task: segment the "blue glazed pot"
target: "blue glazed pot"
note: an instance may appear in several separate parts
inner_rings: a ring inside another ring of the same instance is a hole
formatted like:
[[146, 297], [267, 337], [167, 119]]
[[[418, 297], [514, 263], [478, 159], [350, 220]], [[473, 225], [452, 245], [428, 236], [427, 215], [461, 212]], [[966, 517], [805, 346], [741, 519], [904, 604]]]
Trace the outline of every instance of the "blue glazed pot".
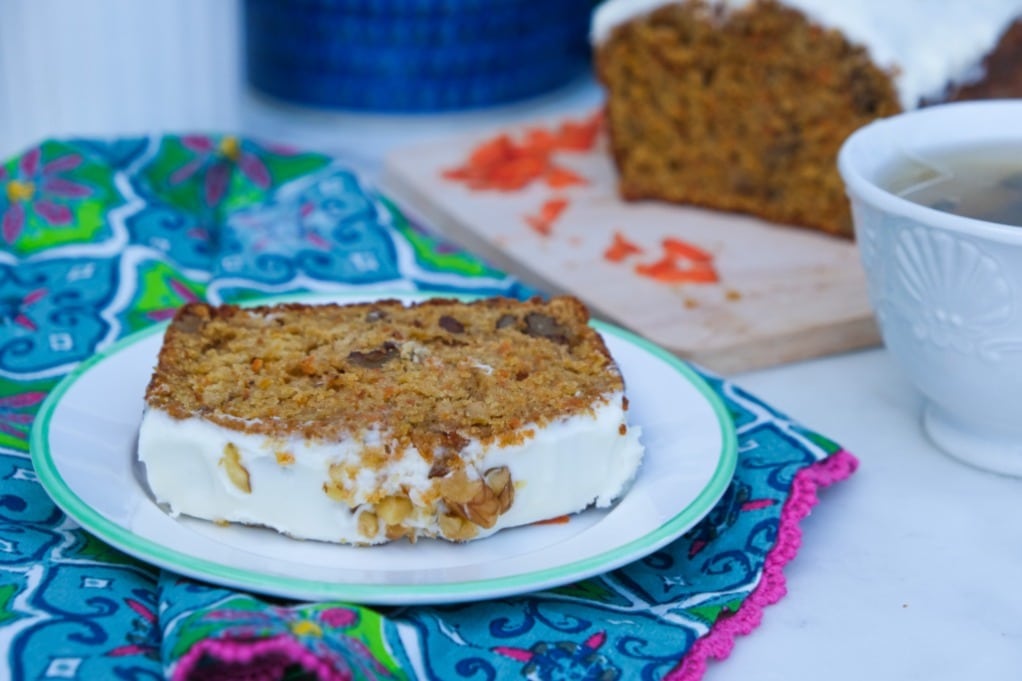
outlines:
[[395, 0], [245, 0], [245, 45], [248, 82], [257, 90], [286, 101], [320, 107], [395, 112], [426, 112], [475, 108], [533, 96], [562, 85], [589, 67], [587, 32], [593, 0]]

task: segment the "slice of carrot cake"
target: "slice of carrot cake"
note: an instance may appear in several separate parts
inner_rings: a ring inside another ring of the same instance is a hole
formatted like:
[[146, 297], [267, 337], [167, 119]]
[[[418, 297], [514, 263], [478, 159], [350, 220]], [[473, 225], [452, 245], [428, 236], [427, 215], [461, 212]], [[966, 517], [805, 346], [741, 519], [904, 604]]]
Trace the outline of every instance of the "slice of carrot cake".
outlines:
[[560, 297], [549, 301], [494, 298], [469, 302], [435, 299], [407, 306], [395, 300], [349, 305], [286, 304], [248, 308], [191, 304], [182, 307], [168, 328], [148, 390], [137, 450], [153, 495], [172, 512], [217, 521], [266, 526], [294, 537], [355, 544], [376, 544], [400, 538], [437, 537], [458, 542], [484, 537], [496, 531], [611, 504], [630, 484], [643, 458], [638, 429], [627, 424], [623, 378], [600, 335], [588, 325], [588, 311], [576, 298]]

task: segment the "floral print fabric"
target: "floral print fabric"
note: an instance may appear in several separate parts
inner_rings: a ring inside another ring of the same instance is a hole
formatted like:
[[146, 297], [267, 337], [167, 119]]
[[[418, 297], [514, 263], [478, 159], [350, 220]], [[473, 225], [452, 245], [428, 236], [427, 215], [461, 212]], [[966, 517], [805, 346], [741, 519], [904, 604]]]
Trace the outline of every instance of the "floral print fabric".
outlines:
[[713, 511], [687, 535], [643, 560], [606, 575], [542, 593], [455, 606], [376, 609], [341, 603], [288, 603], [232, 591], [164, 572], [119, 553], [79, 528], [56, 508], [36, 481], [28, 454], [29, 429], [46, 394], [78, 363], [127, 334], [165, 319], [186, 301], [239, 302], [288, 292], [428, 289], [526, 297], [534, 293], [513, 279], [424, 232], [337, 159], [230, 136], [194, 136], [48, 141], [0, 165], [0, 654], [13, 678], [336, 679], [649, 679], [686, 673], [690, 652], [739, 612], [762, 581], [779, 544], [794, 484], [802, 473], [839, 462], [846, 476], [854, 461], [834, 443], [797, 425], [727, 381], [707, 377], [728, 405], [739, 432], [740, 460], [735, 479]]

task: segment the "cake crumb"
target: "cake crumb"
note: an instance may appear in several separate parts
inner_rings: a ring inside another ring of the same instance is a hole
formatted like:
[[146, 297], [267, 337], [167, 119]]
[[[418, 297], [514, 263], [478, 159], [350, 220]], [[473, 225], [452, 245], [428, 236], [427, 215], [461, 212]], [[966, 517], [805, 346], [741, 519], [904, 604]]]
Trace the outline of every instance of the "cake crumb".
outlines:
[[617, 263], [621, 262], [631, 255], [637, 255], [642, 253], [644, 250], [635, 243], [624, 236], [620, 231], [616, 230], [612, 236], [612, 242], [606, 249], [603, 254], [603, 258], [609, 262]]
[[542, 236], [549, 236], [552, 232], [553, 226], [563, 212], [568, 207], [569, 201], [565, 198], [560, 197], [546, 200], [541, 206], [537, 214], [525, 216], [524, 220], [536, 233]]

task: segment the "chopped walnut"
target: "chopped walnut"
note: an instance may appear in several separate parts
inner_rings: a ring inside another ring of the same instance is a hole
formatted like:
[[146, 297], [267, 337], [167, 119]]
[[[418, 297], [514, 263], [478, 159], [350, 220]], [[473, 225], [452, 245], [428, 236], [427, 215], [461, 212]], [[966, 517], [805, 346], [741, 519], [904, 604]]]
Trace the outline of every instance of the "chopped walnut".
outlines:
[[535, 337], [540, 337], [545, 338], [557, 343], [564, 344], [568, 342], [567, 329], [551, 316], [536, 312], [530, 312], [525, 317], [527, 335]]
[[379, 520], [376, 514], [369, 511], [364, 511], [358, 515], [357, 524], [358, 532], [363, 536], [371, 539], [376, 537], [379, 532]]
[[398, 347], [395, 343], [387, 341], [381, 347], [368, 351], [353, 351], [348, 354], [347, 358], [350, 363], [356, 366], [366, 368], [378, 368], [390, 361], [397, 358], [400, 354]]
[[376, 513], [381, 520], [388, 525], [398, 525], [408, 518], [412, 513], [413, 509], [413, 505], [410, 499], [405, 496], [388, 496], [381, 500], [376, 506]]
[[466, 541], [475, 537], [478, 533], [478, 528], [469, 521], [462, 517], [452, 514], [443, 514], [438, 519], [438, 524], [442, 535], [446, 538], [452, 541]]
[[251, 487], [249, 474], [246, 468], [242, 464], [240, 458], [240, 453], [236, 445], [230, 442], [225, 445], [222, 456], [219, 462], [225, 469], [229, 479], [236, 488], [245, 493], [251, 493]]
[[513, 502], [513, 486], [510, 473], [505, 466], [487, 471], [481, 479], [470, 479], [464, 470], [459, 470], [441, 481], [440, 486], [441, 497], [450, 511], [480, 527], [488, 529], [494, 527], [500, 515], [505, 512]]

